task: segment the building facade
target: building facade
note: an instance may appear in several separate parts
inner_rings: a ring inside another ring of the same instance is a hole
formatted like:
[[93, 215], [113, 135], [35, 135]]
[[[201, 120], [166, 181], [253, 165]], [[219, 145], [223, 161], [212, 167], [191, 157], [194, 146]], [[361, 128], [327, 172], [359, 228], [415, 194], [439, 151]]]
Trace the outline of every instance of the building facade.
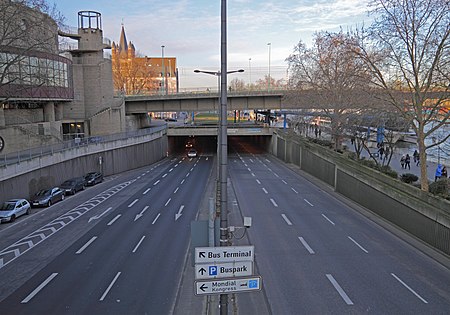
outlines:
[[118, 93], [130, 95], [143, 94], [172, 94], [178, 92], [178, 75], [175, 57], [157, 57], [137, 56], [135, 46], [131, 41], [127, 41], [123, 24], [122, 26], [119, 43], [112, 42], [112, 62], [114, 86], [114, 90]]

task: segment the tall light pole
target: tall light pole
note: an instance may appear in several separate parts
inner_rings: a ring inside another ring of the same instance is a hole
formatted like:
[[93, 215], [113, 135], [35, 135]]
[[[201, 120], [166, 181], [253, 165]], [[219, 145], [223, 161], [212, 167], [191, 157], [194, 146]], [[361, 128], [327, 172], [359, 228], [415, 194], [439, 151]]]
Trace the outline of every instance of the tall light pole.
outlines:
[[165, 46], [163, 45], [161, 46], [162, 52], [162, 82], [161, 89], [163, 96], [165, 93], [165, 73], [164, 56], [164, 50]]
[[[222, 114], [220, 111], [219, 118], [219, 125], [218, 136], [217, 153], [219, 162], [218, 163], [218, 180], [219, 184], [222, 183], [222, 177], [221, 179], [222, 174], [221, 170], [222, 166], [220, 163], [222, 155], [222, 150], [223, 136], [222, 129], [223, 131], [222, 118]], [[222, 99], [221, 92], [221, 71], [213, 72], [215, 71], [203, 71], [197, 69], [193, 71], [196, 73], [202, 73], [210, 75], [214, 75], [218, 77], [218, 93], [219, 103], [220, 105], [222, 104], [221, 99]], [[227, 74], [236, 73], [240, 73], [244, 72], [244, 69], [238, 69], [240, 70], [227, 71]], [[222, 194], [222, 186], [220, 186], [220, 190]], [[225, 114], [225, 121], [226, 119], [226, 112]], [[225, 138], [227, 134], [225, 131]], [[226, 90], [226, 86], [225, 84], [225, 88]], [[221, 110], [222, 110], [222, 106], [221, 106]], [[222, 209], [224, 208], [219, 208]]]
[[251, 90], [251, 83], [252, 85], [251, 76], [251, 58], [249, 58], [249, 86]]
[[268, 47], [269, 56], [268, 61], [268, 91], [270, 91], [271, 79], [271, 43], [267, 43]]

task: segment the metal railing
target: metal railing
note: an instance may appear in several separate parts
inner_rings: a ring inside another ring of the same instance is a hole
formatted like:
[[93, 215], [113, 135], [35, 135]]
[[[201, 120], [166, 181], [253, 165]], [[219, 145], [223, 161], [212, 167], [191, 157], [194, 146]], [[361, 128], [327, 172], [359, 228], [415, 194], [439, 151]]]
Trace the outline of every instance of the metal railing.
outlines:
[[147, 135], [161, 131], [167, 128], [166, 123], [164, 125], [133, 131], [102, 136], [86, 137], [81, 137], [61, 142], [56, 144], [34, 148], [31, 148], [26, 150], [0, 155], [0, 167], [2, 167], [13, 164], [20, 163], [27, 160], [53, 154], [59, 152], [72, 149], [77, 147], [95, 145], [102, 143]]
[[[118, 92], [115, 93], [118, 95], [123, 96], [127, 99], [130, 99], [137, 98], [135, 99], [144, 98], [164, 99], [169, 98], [192, 97], [209, 97], [213, 96], [218, 97], [219, 95], [217, 89], [184, 89], [176, 93], [162, 94], [158, 91], [149, 91], [144, 93], [136, 94], [124, 95]], [[261, 89], [243, 89], [241, 90], [233, 90], [228, 92], [227, 95], [231, 97], [236, 96], [257, 96], [285, 94], [289, 90], [285, 89], [271, 89], [270, 91]]]

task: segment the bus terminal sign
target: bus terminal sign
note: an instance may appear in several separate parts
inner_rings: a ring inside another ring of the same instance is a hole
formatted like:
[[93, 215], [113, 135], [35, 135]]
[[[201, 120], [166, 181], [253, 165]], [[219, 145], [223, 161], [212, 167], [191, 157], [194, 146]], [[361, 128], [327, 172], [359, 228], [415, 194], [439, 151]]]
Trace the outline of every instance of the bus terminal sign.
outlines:
[[195, 248], [195, 264], [206, 263], [215, 263], [219, 262], [223, 263], [225, 262], [248, 261], [254, 261], [254, 246], [226, 246], [222, 247], [199, 247]]

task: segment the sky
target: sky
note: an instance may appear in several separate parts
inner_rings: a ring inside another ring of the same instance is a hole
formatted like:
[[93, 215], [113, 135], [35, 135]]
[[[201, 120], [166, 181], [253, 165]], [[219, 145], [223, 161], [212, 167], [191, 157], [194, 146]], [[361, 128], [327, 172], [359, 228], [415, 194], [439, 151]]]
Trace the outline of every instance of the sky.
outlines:
[[[163, 44], [165, 56], [176, 57], [180, 75], [180, 84], [181, 88], [213, 86], [217, 84], [217, 79], [212, 76], [193, 73], [194, 69], [214, 71], [220, 70], [221, 20], [221, 0], [122, 0], [118, 1], [106, 0], [47, 0], [56, 3], [57, 9], [65, 16], [67, 25], [77, 28], [77, 12], [82, 11], [99, 11], [102, 15], [103, 36], [118, 43], [123, 22], [128, 42], [132, 41], [138, 53], [144, 56], [161, 57]], [[311, 46], [314, 32], [346, 30], [357, 25], [367, 24], [370, 20], [367, 14], [367, 0], [227, 0], [227, 52], [228, 70], [245, 69], [243, 74], [228, 75], [228, 82], [235, 76], [247, 82], [254, 82], [268, 74], [270, 64], [271, 76], [277, 79], [287, 78], [287, 64], [285, 60], [291, 53], [300, 40]]]

